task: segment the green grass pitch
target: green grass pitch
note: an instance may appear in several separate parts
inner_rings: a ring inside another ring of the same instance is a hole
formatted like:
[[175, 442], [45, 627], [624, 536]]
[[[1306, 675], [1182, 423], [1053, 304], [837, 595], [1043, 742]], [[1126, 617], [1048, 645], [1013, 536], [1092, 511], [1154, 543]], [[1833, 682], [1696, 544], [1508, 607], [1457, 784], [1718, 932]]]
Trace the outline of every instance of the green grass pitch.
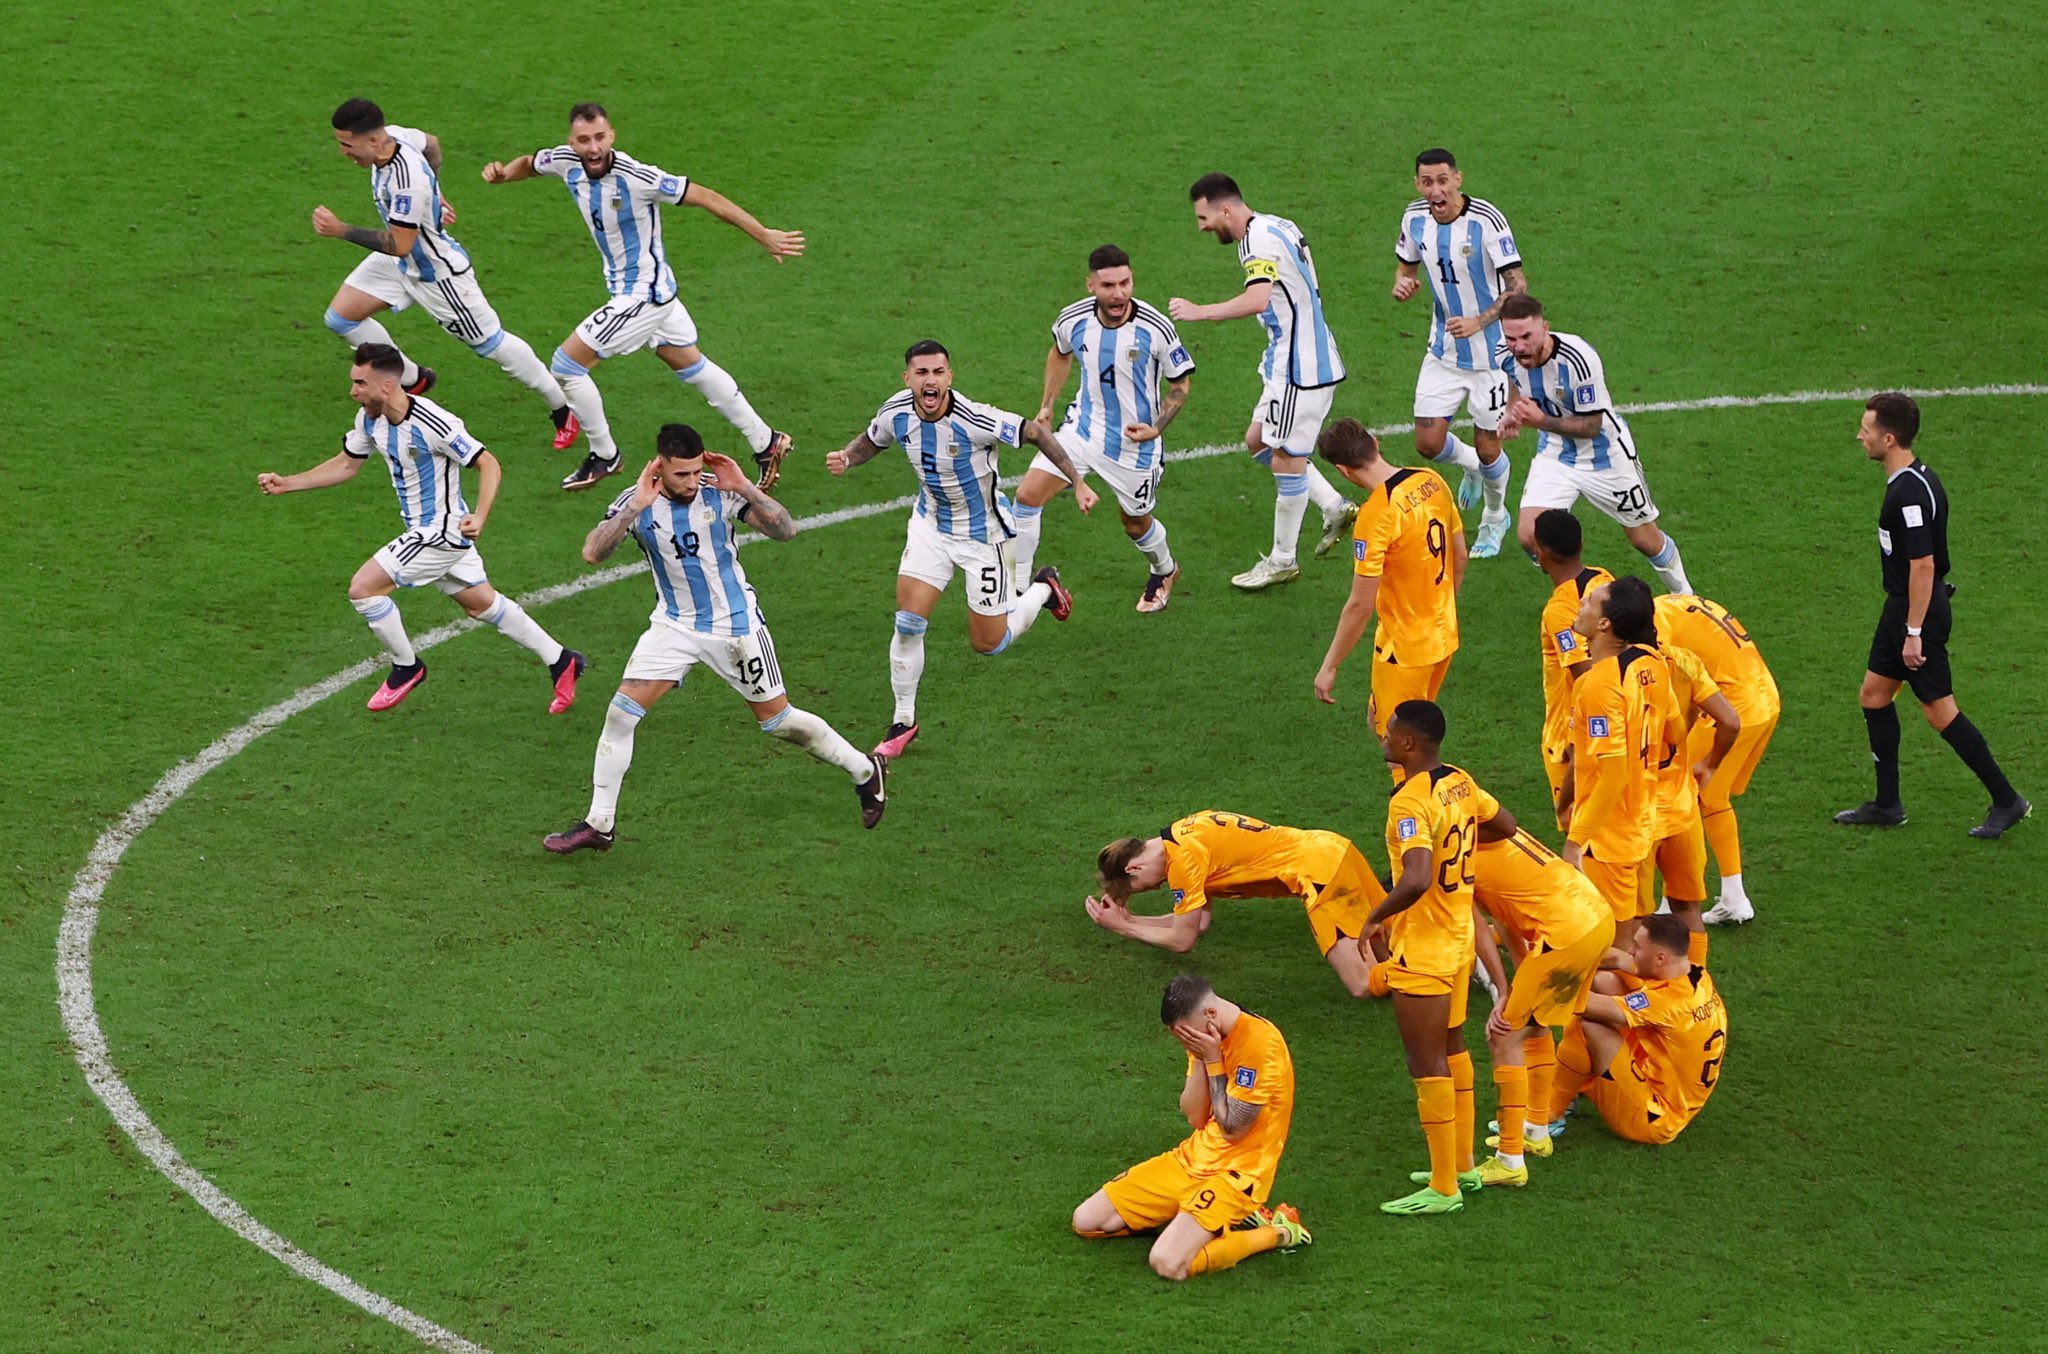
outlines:
[[[138, 841], [105, 896], [94, 973], [113, 1057], [163, 1131], [255, 1217], [371, 1289], [492, 1350], [1013, 1348], [1942, 1349], [2039, 1345], [2048, 1232], [2038, 1190], [2044, 824], [1976, 844], [1979, 787], [1908, 708], [1905, 831], [1859, 837], [1827, 821], [1869, 791], [1855, 687], [1877, 601], [1873, 521], [1881, 491], [1846, 402], [1636, 416], [1645, 462], [1697, 585], [1743, 617], [1784, 687], [1784, 724], [1741, 810], [1757, 924], [1715, 942], [1733, 1033], [1720, 1093], [1675, 1147], [1634, 1149], [1581, 1122], [1527, 1190], [1422, 1223], [1377, 1214], [1424, 1154], [1390, 1011], [1346, 999], [1291, 904], [1226, 903], [1193, 963], [1289, 1036], [1301, 1093], [1278, 1193], [1303, 1208], [1317, 1245], [1175, 1289], [1150, 1276], [1140, 1243], [1074, 1240], [1067, 1213], [1109, 1174], [1175, 1141], [1180, 1054], [1155, 1019], [1175, 959], [1096, 931], [1079, 907], [1100, 843], [1212, 804], [1354, 835], [1374, 859], [1387, 781], [1363, 724], [1363, 659], [1324, 709], [1309, 686], [1347, 582], [1334, 560], [1273, 595], [1232, 593], [1270, 527], [1269, 479], [1233, 456], [1175, 466], [1161, 506], [1187, 574], [1164, 616], [1130, 614], [1142, 567], [1112, 522], [1049, 508], [1042, 558], [1062, 565], [1079, 607], [992, 664], [967, 652], [957, 597], [935, 619], [917, 744], [881, 832], [862, 835], [841, 778], [758, 734], [730, 692], [701, 678], [645, 721], [612, 854], [554, 861], [537, 840], [582, 812], [599, 712], [650, 605], [645, 579], [590, 591], [535, 614], [597, 663], [574, 714], [552, 721], [531, 659], [484, 633], [436, 650], [433, 680], [393, 717], [368, 718], [361, 684], [293, 720], [205, 779]], [[1442, 142], [1508, 215], [1554, 321], [1597, 344], [1621, 400], [2042, 381], [2044, 198], [2026, 97], [2048, 66], [2048, 26], [2025, 6], [1603, 4], [1476, 13], [1344, 6], [539, 5], [23, 7], [7, 21], [9, 399], [0, 455], [5, 613], [0, 1038], [0, 1348], [28, 1350], [407, 1350], [416, 1340], [303, 1280], [221, 1227], [149, 1166], [85, 1086], [55, 1010], [54, 943], [66, 893], [96, 836], [182, 757], [372, 649], [342, 587], [393, 521], [377, 471], [345, 489], [265, 501], [253, 477], [327, 457], [352, 411], [323, 307], [359, 252], [311, 233], [313, 206], [367, 219], [366, 176], [333, 153], [326, 115], [357, 92], [442, 138], [462, 237], [503, 320], [545, 355], [601, 297], [594, 251], [554, 183], [485, 188], [478, 167], [556, 141], [571, 101], [608, 103], [625, 149], [725, 191], [811, 248], [782, 268], [699, 212], [670, 212], [667, 242], [708, 349], [798, 446], [780, 496], [806, 515], [910, 491], [894, 456], [832, 481], [821, 464], [893, 390], [906, 342], [939, 335], [972, 397], [1034, 409], [1047, 325], [1104, 239], [1130, 250], [1143, 298], [1228, 296], [1235, 263], [1192, 226], [1186, 183], [1218, 167], [1308, 231], [1351, 373], [1337, 409], [1381, 425], [1406, 420], [1427, 309], [1390, 302], [1391, 242], [1416, 149]], [[1958, 693], [2024, 792], [2048, 793], [2036, 397], [1929, 400], [1922, 447], [1955, 496]], [[793, 696], [865, 744], [889, 718], [886, 649], [900, 514], [748, 550]], [[562, 496], [537, 402], [412, 313], [390, 323], [509, 472], [484, 548], [496, 583], [516, 595], [573, 577], [598, 498]], [[1451, 754], [1529, 819], [1542, 808], [1534, 631], [1544, 583], [1511, 552], [1473, 567], [1450, 685]], [[1200, 367], [1174, 446], [1234, 441], [1255, 395], [1255, 324], [1185, 328]], [[677, 416], [731, 441], [700, 400], [642, 355], [599, 376], [629, 456]], [[1590, 559], [1639, 569], [1612, 525], [1588, 516]], [[438, 595], [400, 598], [415, 633], [455, 616]]]

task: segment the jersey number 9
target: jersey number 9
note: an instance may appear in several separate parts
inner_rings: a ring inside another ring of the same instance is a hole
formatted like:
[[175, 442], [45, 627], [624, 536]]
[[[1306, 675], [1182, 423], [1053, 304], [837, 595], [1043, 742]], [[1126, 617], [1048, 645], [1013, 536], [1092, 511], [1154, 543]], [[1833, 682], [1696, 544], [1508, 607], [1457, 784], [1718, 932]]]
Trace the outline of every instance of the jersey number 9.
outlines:
[[1448, 564], [1447, 557], [1447, 530], [1441, 520], [1431, 520], [1426, 527], [1425, 536], [1428, 553], [1437, 563], [1436, 583], [1441, 584], [1445, 581]]

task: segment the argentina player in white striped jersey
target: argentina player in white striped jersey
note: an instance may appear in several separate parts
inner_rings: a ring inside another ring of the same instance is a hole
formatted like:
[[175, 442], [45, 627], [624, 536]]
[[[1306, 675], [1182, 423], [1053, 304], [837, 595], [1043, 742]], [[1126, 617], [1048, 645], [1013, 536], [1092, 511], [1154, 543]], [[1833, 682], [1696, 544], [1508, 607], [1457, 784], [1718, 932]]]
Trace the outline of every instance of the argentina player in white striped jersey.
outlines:
[[696, 206], [748, 234], [777, 262], [802, 255], [806, 244], [802, 232], [771, 230], [729, 199], [682, 174], [669, 172], [616, 151], [614, 131], [603, 106], [582, 102], [571, 109], [568, 143], [484, 167], [483, 180], [497, 185], [547, 174], [562, 179], [600, 254], [609, 300], [584, 320], [557, 348], [551, 365], [589, 439], [590, 453], [583, 465], [562, 480], [564, 490], [585, 490], [620, 468], [620, 459], [591, 370], [601, 360], [648, 347], [746, 438], [764, 485], [772, 485], [792, 442], [761, 419], [729, 373], [702, 353], [694, 320], [683, 305], [662, 242], [660, 208], [664, 205]]
[[1235, 181], [1225, 174], [1208, 174], [1189, 189], [1198, 227], [1225, 245], [1236, 244], [1245, 282], [1240, 296], [1225, 302], [1202, 306], [1175, 296], [1167, 310], [1174, 322], [1259, 318], [1269, 337], [1260, 365], [1263, 388], [1244, 442], [1254, 458], [1271, 469], [1276, 487], [1272, 548], [1252, 568], [1231, 578], [1234, 586], [1252, 591], [1298, 578], [1298, 535], [1310, 501], [1322, 512], [1324, 530], [1314, 553], [1324, 557], [1343, 539], [1358, 511], [1309, 460], [1346, 370], [1326, 320], [1309, 245], [1293, 221], [1249, 210]]
[[886, 757], [899, 756], [917, 736], [916, 699], [924, 664], [924, 637], [937, 602], [956, 570], [965, 573], [970, 643], [975, 652], [994, 657], [1027, 631], [1045, 609], [1062, 621], [1071, 613], [1072, 599], [1053, 566], [1039, 568], [1026, 587], [1014, 594], [1009, 554], [1016, 531], [1011, 506], [999, 488], [998, 448], [1030, 442], [1074, 488], [1077, 506], [1085, 514], [1098, 501], [1057, 437], [1043, 424], [955, 394], [949, 354], [936, 340], [913, 343], [906, 353], [905, 389], [884, 403], [866, 430], [843, 448], [826, 455], [827, 468], [838, 477], [892, 446], [901, 446], [920, 480], [899, 565], [890, 664], [895, 716], [875, 752]]
[[630, 535], [647, 558], [657, 602], [607, 711], [595, 756], [592, 801], [586, 816], [566, 831], [548, 835], [542, 845], [555, 854], [609, 849], [614, 840], [618, 796], [632, 757], [637, 725], [651, 707], [701, 663], [731, 686], [751, 709], [762, 732], [800, 747], [816, 758], [849, 773], [857, 793], [864, 828], [876, 827], [885, 810], [885, 758], [864, 755], [819, 716], [790, 704], [765, 618], [737, 557], [742, 522], [770, 540], [788, 541], [800, 530], [788, 510], [751, 482], [733, 459], [706, 450], [696, 429], [673, 423], [658, 431], [655, 455], [634, 485], [618, 496], [585, 541], [583, 556], [589, 564], [603, 563]]
[[1652, 499], [1629, 426], [1615, 406], [1598, 353], [1580, 336], [1550, 330], [1541, 303], [1525, 292], [1506, 298], [1499, 311], [1504, 338], [1496, 354], [1513, 387], [1500, 432], [1503, 439], [1515, 439], [1524, 427], [1537, 429], [1538, 443], [1526, 473], [1518, 520], [1518, 538], [1533, 560], [1535, 519], [1548, 508], [1571, 509], [1581, 494], [1622, 527], [1631, 543], [1647, 558], [1671, 593], [1692, 594], [1677, 545], [1656, 523], [1660, 512]]
[[[326, 325], [353, 348], [369, 342], [396, 346], [374, 314], [421, 305], [447, 333], [547, 400], [555, 425], [554, 448], [569, 447], [579, 432], [560, 385], [525, 340], [505, 329], [481, 289], [467, 251], [448, 231], [456, 212], [441, 195], [438, 173], [443, 155], [437, 138], [416, 129], [386, 124], [382, 109], [368, 99], [352, 98], [338, 107], [331, 120], [343, 158], [371, 170], [373, 198], [384, 229], [348, 226], [323, 204], [311, 216], [317, 234], [346, 240], [370, 251], [337, 291], [325, 315]], [[410, 393], [423, 394], [435, 384], [433, 369], [421, 367], [402, 354], [401, 380]]]
[[[1406, 302], [1421, 290], [1418, 274], [1426, 270], [1432, 297], [1432, 329], [1418, 377], [1414, 405], [1416, 450], [1442, 468], [1460, 467], [1459, 506], [1469, 509], [1484, 501], [1484, 513], [1470, 554], [1477, 559], [1497, 555], [1509, 519], [1504, 500], [1512, 467], [1501, 448], [1499, 430], [1509, 388], [1495, 354], [1500, 343], [1499, 306], [1507, 296], [1527, 290], [1522, 262], [1506, 217], [1490, 203], [1463, 193], [1461, 172], [1451, 151], [1434, 147], [1416, 156], [1415, 183], [1419, 196], [1404, 209], [1395, 248], [1398, 263], [1391, 293], [1396, 302]], [[1449, 427], [1461, 406], [1469, 407], [1475, 426], [1474, 445], [1467, 445]]]
[[[499, 463], [451, 411], [402, 389], [403, 359], [390, 345], [364, 344], [353, 352], [349, 390], [361, 410], [344, 439], [341, 453], [295, 476], [260, 472], [257, 485], [267, 496], [328, 487], [350, 481], [370, 458], [380, 458], [391, 477], [405, 530], [361, 565], [349, 583], [348, 598], [392, 658], [392, 670], [367, 702], [373, 712], [388, 709], [402, 702], [426, 675], [391, 594], [401, 587], [433, 586], [452, 597], [470, 617], [487, 623], [547, 663], [554, 688], [548, 713], [561, 715], [573, 705], [585, 657], [557, 642], [514, 601], [492, 588], [474, 541], [484, 530], [503, 476]], [[473, 511], [462, 494], [461, 470], [470, 466], [479, 472], [479, 496]]]
[[[1165, 609], [1179, 573], [1168, 544], [1166, 527], [1152, 516], [1166, 460], [1162, 434], [1186, 404], [1194, 365], [1169, 319], [1134, 296], [1130, 257], [1118, 246], [1107, 243], [1090, 253], [1085, 283], [1090, 296], [1065, 308], [1054, 321], [1038, 422], [1051, 428], [1058, 399], [1077, 363], [1083, 374], [1056, 434], [1080, 473], [1100, 476], [1115, 492], [1125, 533], [1147, 561], [1149, 572], [1136, 609], [1143, 614]], [[1034, 458], [1018, 488], [1014, 506], [1013, 584], [1022, 592], [1033, 574], [1044, 505], [1069, 486], [1059, 470], [1042, 453]]]

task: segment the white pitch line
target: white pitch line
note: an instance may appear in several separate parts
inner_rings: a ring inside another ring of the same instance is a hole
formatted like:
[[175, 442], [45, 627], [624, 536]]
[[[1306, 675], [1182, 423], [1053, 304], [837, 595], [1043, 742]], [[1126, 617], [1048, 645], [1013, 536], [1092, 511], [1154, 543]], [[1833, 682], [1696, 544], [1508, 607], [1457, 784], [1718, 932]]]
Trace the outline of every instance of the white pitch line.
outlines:
[[[119, 863], [140, 834], [206, 775], [288, 720], [383, 668], [382, 660], [364, 660], [307, 687], [263, 711], [169, 771], [96, 840], [68, 895], [57, 941], [56, 974], [62, 1020], [85, 1078], [118, 1126], [157, 1170], [228, 1228], [302, 1276], [365, 1311], [410, 1333], [430, 1347], [459, 1354], [490, 1354], [485, 1348], [358, 1284], [263, 1224], [187, 1161], [143, 1109], [113, 1063], [94, 1002], [91, 948], [102, 897]], [[1682, 412], [1868, 399], [1874, 390], [1712, 397], [1619, 406], [1622, 413]], [[645, 563], [606, 568], [535, 592], [520, 600], [528, 608], [542, 606], [645, 572]], [[804, 529], [840, 524], [909, 508], [913, 495], [829, 511], [799, 520]], [[2048, 384], [2011, 384], [1906, 391], [1917, 399], [2048, 395]], [[435, 647], [478, 625], [465, 619], [438, 628], [414, 641], [418, 651]], [[1168, 461], [1198, 460], [1241, 452], [1241, 445], [1216, 445], [1168, 453]], [[1373, 429], [1382, 437], [1410, 430], [1411, 423]]]

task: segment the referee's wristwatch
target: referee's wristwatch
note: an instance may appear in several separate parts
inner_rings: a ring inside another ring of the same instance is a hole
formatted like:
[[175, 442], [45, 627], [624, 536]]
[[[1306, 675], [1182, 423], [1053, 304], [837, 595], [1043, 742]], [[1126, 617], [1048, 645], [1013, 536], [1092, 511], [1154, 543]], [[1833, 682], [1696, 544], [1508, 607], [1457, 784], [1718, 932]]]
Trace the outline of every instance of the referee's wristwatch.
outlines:
[[1906, 627], [1906, 633], [1908, 637], [1921, 637], [1923, 633], [1923, 627], [1908, 624]]

